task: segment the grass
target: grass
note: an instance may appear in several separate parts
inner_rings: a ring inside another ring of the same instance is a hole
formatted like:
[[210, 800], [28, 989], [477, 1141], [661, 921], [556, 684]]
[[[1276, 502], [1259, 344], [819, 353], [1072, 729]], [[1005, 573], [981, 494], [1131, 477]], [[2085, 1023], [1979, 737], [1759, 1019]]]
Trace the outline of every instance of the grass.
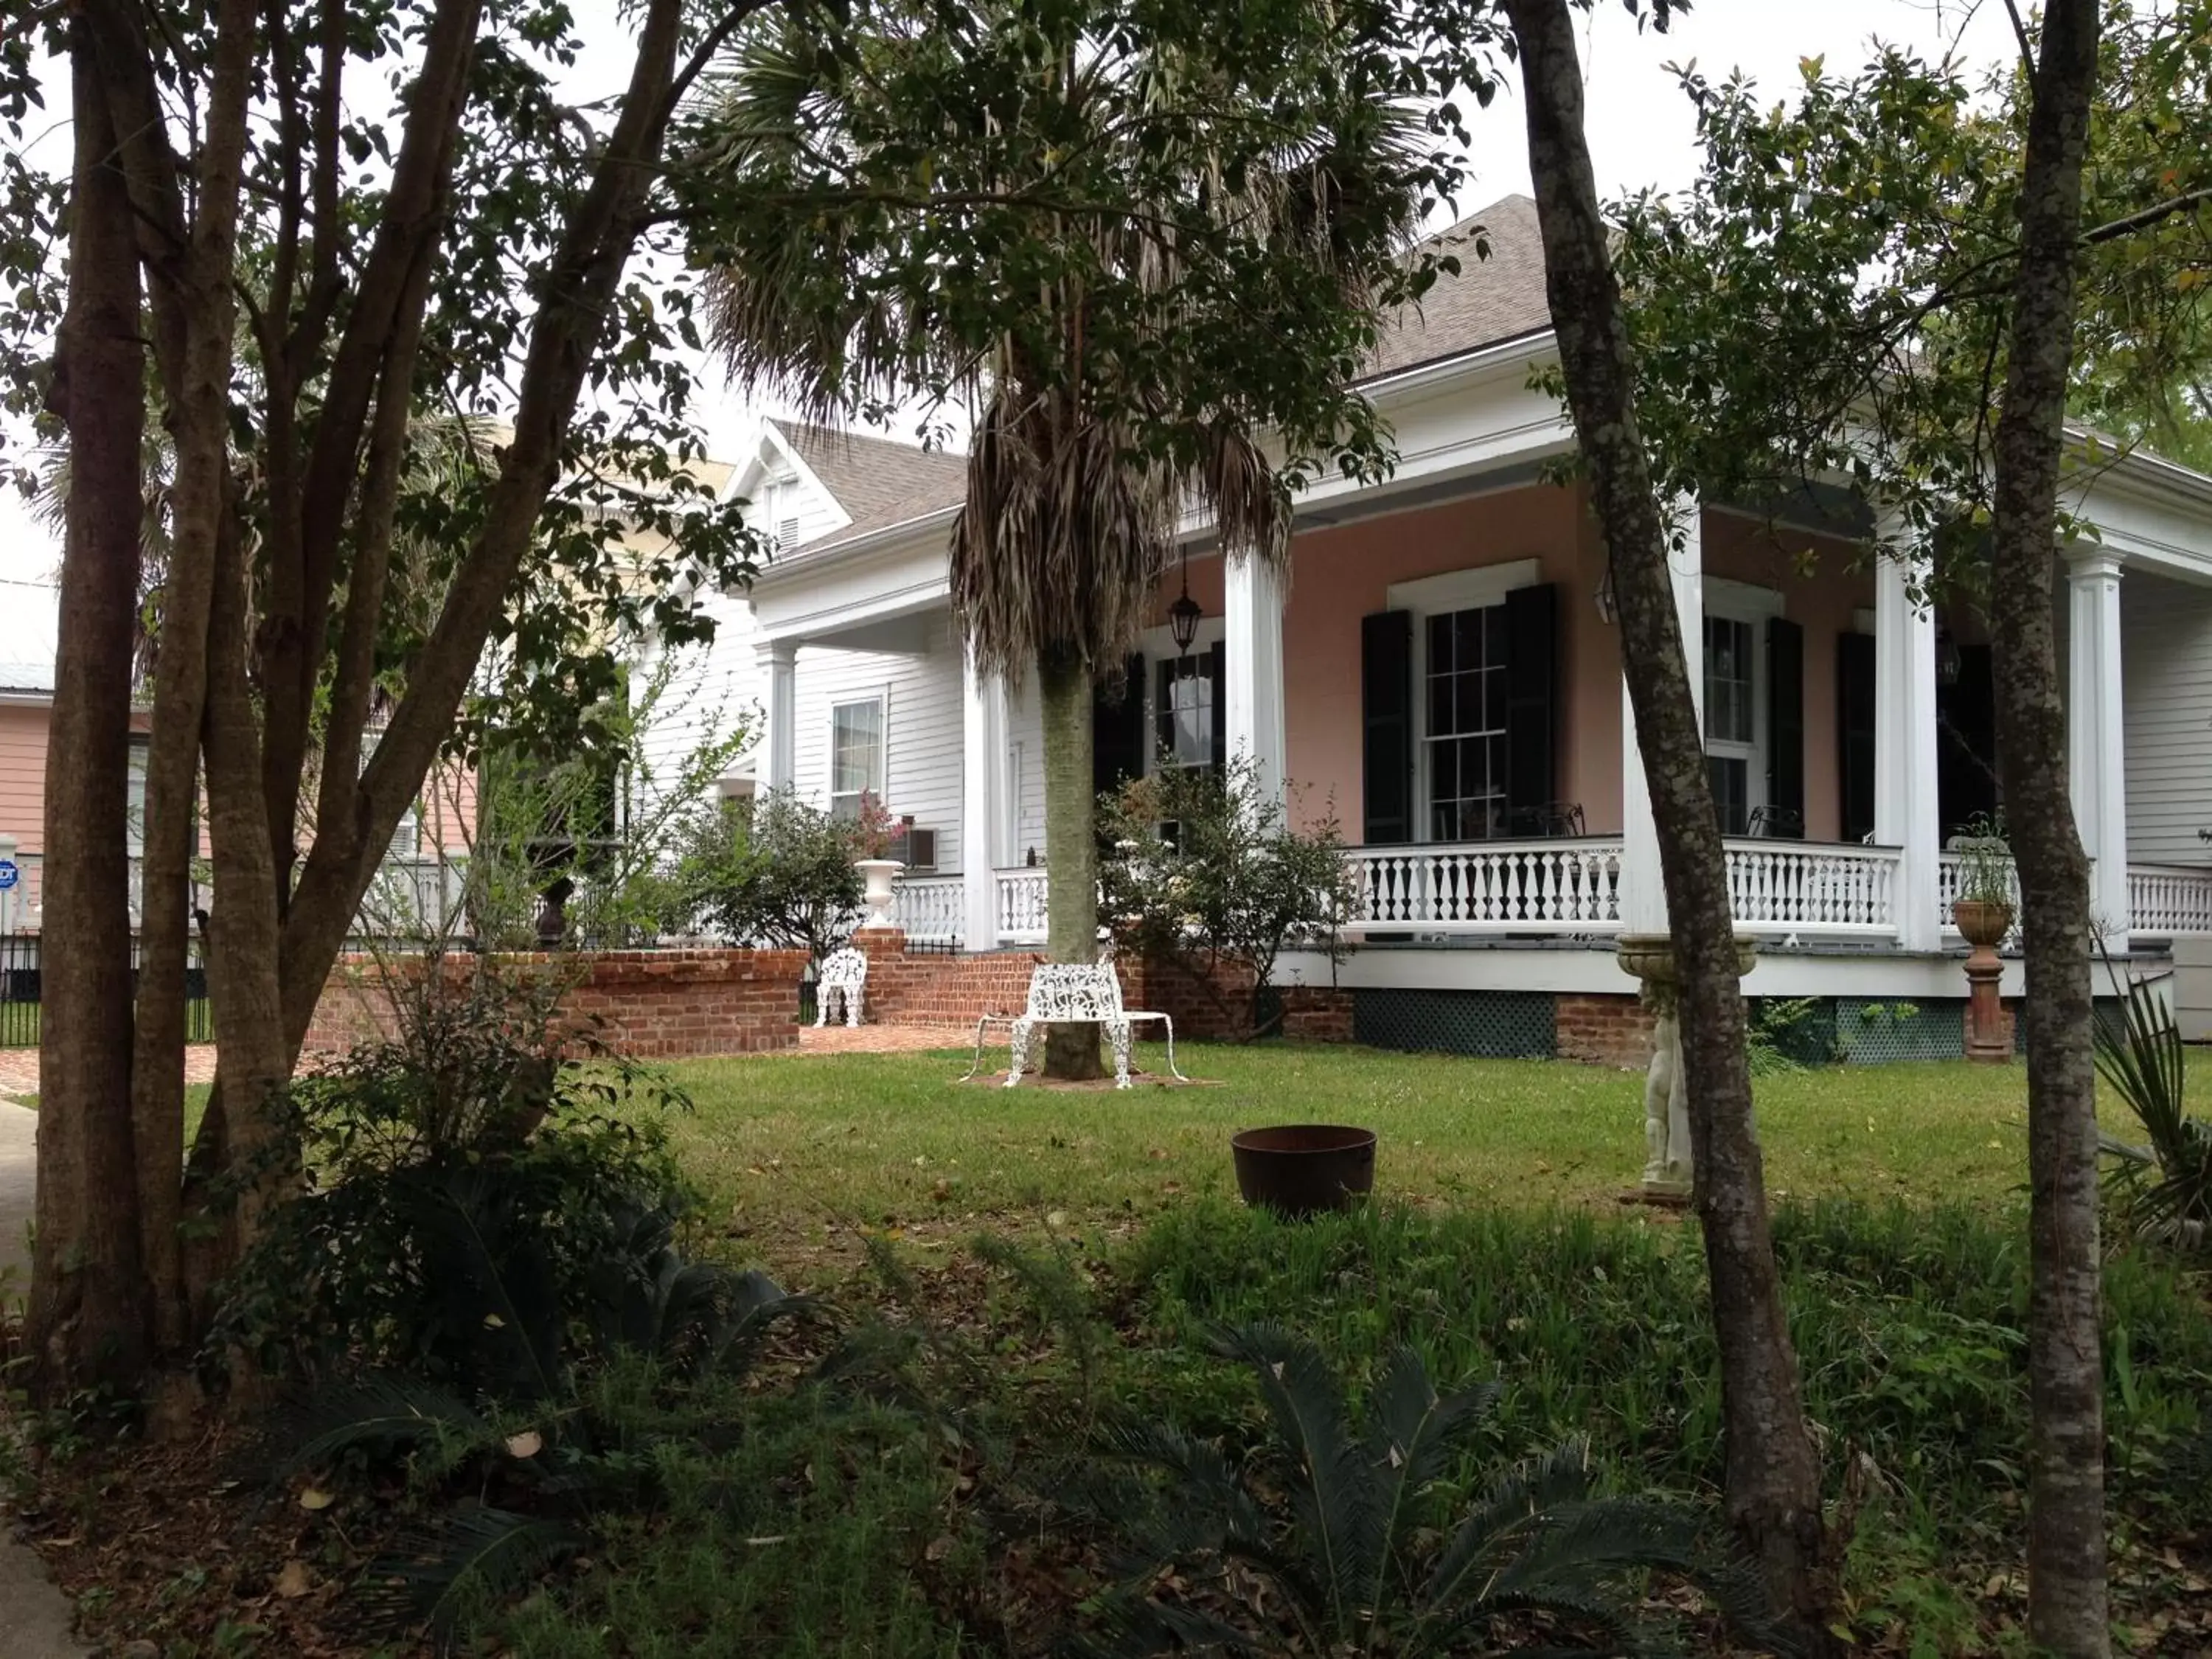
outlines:
[[[956, 1084], [966, 1058], [948, 1054], [748, 1058], [682, 1062], [672, 1069], [698, 1109], [672, 1127], [687, 1168], [736, 1224], [754, 1234], [789, 1236], [830, 1226], [1028, 1225], [1057, 1213], [1071, 1226], [1120, 1225], [1234, 1189], [1226, 1141], [1236, 1128], [1277, 1121], [1350, 1121], [1379, 1131], [1377, 1192], [1384, 1200], [1474, 1207], [1614, 1206], [1644, 1160], [1640, 1076], [1559, 1062], [1479, 1060], [1329, 1046], [1273, 1045], [1258, 1048], [1186, 1046], [1184, 1067], [1205, 1086], [1075, 1092]], [[2024, 1073], [1951, 1063], [1810, 1071], [1760, 1079], [1757, 1089], [1769, 1184], [1776, 1195], [2014, 1205], [2026, 1166]]]

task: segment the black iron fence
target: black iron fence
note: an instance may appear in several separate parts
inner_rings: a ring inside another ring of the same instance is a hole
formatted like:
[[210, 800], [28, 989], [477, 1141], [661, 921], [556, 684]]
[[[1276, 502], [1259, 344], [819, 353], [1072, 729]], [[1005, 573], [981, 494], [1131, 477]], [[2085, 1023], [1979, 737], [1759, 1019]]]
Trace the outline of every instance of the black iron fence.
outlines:
[[[50, 944], [40, 933], [0, 934], [0, 1048], [34, 1048], [40, 1041], [44, 954]], [[211, 1042], [214, 1034], [204, 962], [199, 940], [191, 942], [185, 983], [187, 1042]], [[133, 940], [134, 994], [140, 946]]]

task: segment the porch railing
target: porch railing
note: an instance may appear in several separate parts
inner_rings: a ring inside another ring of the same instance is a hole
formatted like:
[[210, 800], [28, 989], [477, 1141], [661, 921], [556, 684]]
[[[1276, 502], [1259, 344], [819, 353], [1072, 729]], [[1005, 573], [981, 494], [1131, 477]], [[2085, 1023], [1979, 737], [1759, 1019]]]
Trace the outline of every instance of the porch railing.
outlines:
[[945, 944], [959, 943], [963, 933], [964, 885], [960, 876], [902, 878], [896, 889], [891, 919], [913, 941]]
[[1047, 871], [1042, 867], [1024, 866], [995, 872], [996, 908], [1000, 942], [1010, 945], [1039, 944], [1046, 939], [1048, 904]]
[[2185, 935], [2212, 933], [2212, 870], [2136, 864], [2130, 867], [2128, 884], [2130, 931], [2154, 935]]
[[1363, 932], [1413, 931], [1430, 933], [1609, 933], [1620, 927], [1619, 889], [1622, 843], [1617, 837], [1353, 848], [1348, 853], [1358, 880], [1352, 926]]
[[1893, 898], [1901, 854], [1894, 848], [1756, 839], [1728, 841], [1724, 847], [1732, 913], [1738, 926], [1751, 930], [1825, 936], [1895, 936], [1899, 921]]

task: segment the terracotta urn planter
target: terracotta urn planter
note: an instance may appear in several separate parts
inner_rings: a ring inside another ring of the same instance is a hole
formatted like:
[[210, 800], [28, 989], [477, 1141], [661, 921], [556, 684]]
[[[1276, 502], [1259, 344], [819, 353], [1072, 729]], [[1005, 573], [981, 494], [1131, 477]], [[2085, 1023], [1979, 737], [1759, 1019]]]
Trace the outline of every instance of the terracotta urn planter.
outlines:
[[891, 927], [890, 912], [895, 898], [895, 882], [905, 866], [897, 860], [877, 858], [856, 860], [855, 866], [864, 878], [864, 900], [869, 910], [866, 927], [881, 929]]
[[1954, 902], [1952, 908], [1953, 919], [1963, 937], [1973, 949], [1995, 951], [2012, 928], [2014, 914], [2008, 902], [1963, 899]]
[[2013, 927], [2014, 912], [2010, 904], [1996, 901], [1960, 899], [1953, 904], [1953, 920], [1971, 948], [1964, 969], [1969, 982], [1965, 1048], [1968, 1060], [1991, 1064], [2008, 1064], [2013, 1057], [2013, 1048], [1998, 994], [2002, 969], [1996, 949]]

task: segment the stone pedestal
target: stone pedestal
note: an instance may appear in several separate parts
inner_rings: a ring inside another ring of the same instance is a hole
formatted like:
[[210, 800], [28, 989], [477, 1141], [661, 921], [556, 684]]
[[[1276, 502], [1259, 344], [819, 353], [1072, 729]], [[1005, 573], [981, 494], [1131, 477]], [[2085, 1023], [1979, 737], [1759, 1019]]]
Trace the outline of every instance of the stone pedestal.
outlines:
[[[1643, 998], [1655, 1017], [1654, 1050], [1647, 1074], [1644, 1097], [1647, 1160], [1638, 1190], [1629, 1195], [1646, 1202], [1678, 1206], [1689, 1203], [1695, 1188], [1695, 1172], [1679, 1018], [1680, 985], [1672, 937], [1665, 934], [1622, 934], [1617, 941], [1617, 959], [1623, 970], [1640, 981]], [[1741, 936], [1737, 940], [1740, 974], [1748, 972], [1756, 960], [1755, 941]]]
[[1964, 969], [1969, 983], [1965, 1048], [1968, 1060], [1988, 1064], [2009, 1064], [2014, 1052], [1999, 994], [2002, 964], [1996, 947], [2009, 931], [2013, 919], [2010, 907], [1998, 903], [1960, 901], [1954, 905], [1954, 919], [1971, 948]]

